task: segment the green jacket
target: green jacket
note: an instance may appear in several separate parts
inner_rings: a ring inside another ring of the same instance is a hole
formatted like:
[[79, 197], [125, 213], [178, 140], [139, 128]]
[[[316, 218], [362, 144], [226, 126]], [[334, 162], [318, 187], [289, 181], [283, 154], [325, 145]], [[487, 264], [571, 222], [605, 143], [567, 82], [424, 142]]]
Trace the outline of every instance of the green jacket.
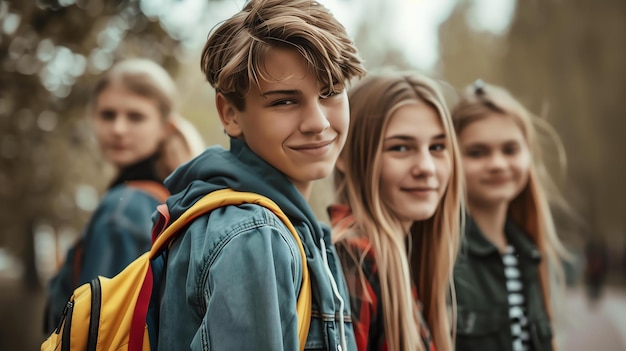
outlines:
[[[454, 278], [458, 309], [456, 351], [512, 351], [513, 344], [510, 326], [508, 296], [502, 258], [496, 246], [484, 236], [474, 221], [468, 215], [463, 243], [454, 270]], [[541, 255], [532, 240], [518, 227], [508, 220], [505, 229], [507, 240], [516, 250], [526, 304], [526, 315], [530, 337], [530, 351], [552, 351], [552, 333], [550, 321], [547, 315], [543, 299], [538, 267], [541, 260]]]

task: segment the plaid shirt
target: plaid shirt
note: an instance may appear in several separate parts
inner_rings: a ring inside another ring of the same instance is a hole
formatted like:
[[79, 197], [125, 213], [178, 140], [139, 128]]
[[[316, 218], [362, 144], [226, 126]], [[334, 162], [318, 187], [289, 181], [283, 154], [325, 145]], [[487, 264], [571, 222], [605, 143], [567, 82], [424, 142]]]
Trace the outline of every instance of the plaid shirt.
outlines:
[[[362, 254], [369, 246], [369, 242], [362, 238], [353, 238], [344, 242], [350, 247], [349, 249], [344, 245], [337, 245], [337, 250], [342, 264], [350, 295], [353, 324], [357, 345], [359, 351], [388, 351], [384, 328], [384, 317], [382, 311], [381, 289], [374, 253], [370, 250], [364, 258], [361, 266], [357, 264]], [[354, 222], [350, 209], [344, 205], [333, 205], [328, 210], [333, 225], [348, 226]], [[420, 311], [419, 315], [421, 330], [421, 336], [427, 351], [436, 351], [436, 350], [426, 323]], [[413, 296], [421, 312], [421, 304], [417, 298], [415, 286], [412, 287]], [[360, 281], [359, 269], [363, 269], [364, 283]]]

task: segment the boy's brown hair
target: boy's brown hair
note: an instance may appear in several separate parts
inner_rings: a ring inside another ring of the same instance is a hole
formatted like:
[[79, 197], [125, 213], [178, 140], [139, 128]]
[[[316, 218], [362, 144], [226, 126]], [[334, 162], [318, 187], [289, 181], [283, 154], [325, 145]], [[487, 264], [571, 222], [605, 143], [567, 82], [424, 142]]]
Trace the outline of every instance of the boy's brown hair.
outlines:
[[245, 96], [251, 83], [259, 85], [260, 80], [272, 80], [264, 65], [267, 52], [273, 47], [291, 47], [299, 51], [306, 60], [320, 83], [328, 87], [328, 93], [335, 92], [335, 85], [344, 83], [354, 77], [362, 77], [365, 72], [355, 46], [343, 27], [325, 7], [316, 1], [306, 0], [250, 0], [241, 11], [222, 23], [211, 33], [202, 53], [201, 68], [207, 79], [217, 92], [221, 93], [241, 111], [245, 110]]

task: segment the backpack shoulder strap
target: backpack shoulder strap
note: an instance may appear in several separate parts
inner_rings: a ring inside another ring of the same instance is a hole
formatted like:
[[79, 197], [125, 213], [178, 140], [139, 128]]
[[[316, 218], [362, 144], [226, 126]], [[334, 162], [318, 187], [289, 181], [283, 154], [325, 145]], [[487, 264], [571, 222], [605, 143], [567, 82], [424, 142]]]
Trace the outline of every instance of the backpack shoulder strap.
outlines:
[[304, 350], [310, 325], [311, 313], [311, 303], [312, 299], [311, 284], [305, 251], [300, 237], [295, 228], [288, 218], [276, 203], [270, 199], [258, 194], [246, 192], [240, 192], [229, 189], [223, 189], [209, 193], [199, 200], [172, 223], [166, 227], [154, 242], [150, 254], [151, 258], [155, 257], [177, 234], [182, 232], [183, 227], [196, 218], [217, 208], [230, 205], [255, 204], [265, 207], [273, 212], [287, 227], [293, 236], [299, 248], [303, 268], [301, 288], [298, 297], [297, 303], [298, 325], [298, 331], [300, 342], [300, 350]]
[[148, 180], [138, 180], [136, 181], [128, 181], [124, 183], [128, 186], [140, 190], [148, 194], [156, 199], [161, 203], [165, 202], [165, 201], [170, 195], [169, 190], [161, 183], [156, 181]]

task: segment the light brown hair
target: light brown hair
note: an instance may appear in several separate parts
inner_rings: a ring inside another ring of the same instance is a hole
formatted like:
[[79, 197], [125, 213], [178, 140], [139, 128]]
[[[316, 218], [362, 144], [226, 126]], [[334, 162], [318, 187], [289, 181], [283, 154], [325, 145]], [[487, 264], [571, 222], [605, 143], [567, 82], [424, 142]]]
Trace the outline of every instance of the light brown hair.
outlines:
[[201, 67], [206, 79], [217, 91], [221, 93], [241, 111], [245, 109], [245, 96], [251, 83], [258, 85], [261, 79], [268, 80], [272, 79], [264, 66], [267, 52], [274, 46], [289, 47], [298, 51], [307, 61], [320, 83], [327, 87], [329, 93], [334, 91], [336, 84], [342, 84], [356, 76], [363, 76], [365, 72], [352, 41], [348, 36], [344, 28], [325, 7], [316, 1], [306, 0], [251, 0], [241, 11], [219, 25], [211, 34], [203, 49]]
[[[452, 351], [451, 333], [452, 325], [447, 310], [446, 297], [450, 287], [453, 267], [458, 249], [461, 220], [462, 181], [459, 152], [448, 109], [436, 82], [422, 75], [413, 73], [386, 73], [367, 77], [358, 83], [350, 90], [351, 118], [347, 142], [340, 157], [341, 167], [335, 169], [335, 183], [339, 202], [348, 205], [354, 214], [355, 222], [347, 228], [343, 224], [334, 228], [336, 244], [352, 250], [345, 240], [355, 237], [364, 237], [369, 241], [376, 260], [381, 289], [386, 340], [389, 350], [423, 350], [416, 304], [410, 291], [413, 284], [417, 289], [418, 296], [423, 305], [423, 313], [438, 351]], [[385, 132], [393, 113], [399, 108], [414, 101], [423, 101], [435, 110], [439, 117], [447, 137], [451, 163], [451, 172], [447, 188], [432, 217], [423, 221], [415, 222], [410, 229], [409, 242], [410, 256], [406, 254], [406, 234], [396, 217], [381, 198], [380, 189], [381, 157]]]

